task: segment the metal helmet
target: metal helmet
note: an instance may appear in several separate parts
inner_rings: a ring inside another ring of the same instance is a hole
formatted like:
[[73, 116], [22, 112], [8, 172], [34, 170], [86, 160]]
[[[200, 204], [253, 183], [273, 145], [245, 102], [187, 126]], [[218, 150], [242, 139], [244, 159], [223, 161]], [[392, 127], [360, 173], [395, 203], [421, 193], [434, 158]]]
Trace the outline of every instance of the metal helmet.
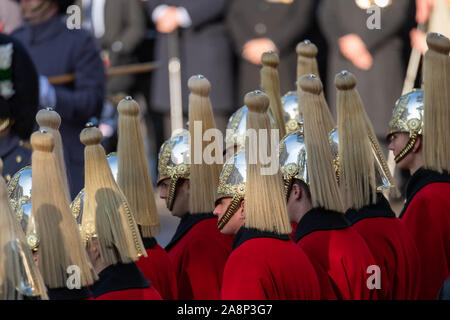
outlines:
[[[374, 160], [375, 168], [375, 177], [376, 181], [377, 191], [381, 191], [389, 189], [393, 187], [394, 185], [390, 177], [389, 169], [382, 153], [376, 146], [377, 145], [371, 142], [371, 148]], [[337, 180], [339, 182], [340, 177], [339, 154], [339, 138], [338, 131], [335, 127], [329, 134], [329, 141], [331, 149], [333, 156], [333, 162]]]
[[[245, 148], [245, 144], [246, 132], [247, 128], [246, 121], [248, 109], [245, 105], [232, 114], [232, 115], [229, 119], [226, 129], [226, 136], [225, 140], [227, 148], [231, 146], [237, 146], [237, 152], [242, 150]], [[271, 112], [269, 108], [267, 112], [268, 112], [270, 122], [273, 129], [275, 126], [275, 121]]]
[[419, 136], [423, 134], [424, 100], [424, 92], [420, 89], [414, 89], [413, 91], [400, 97], [396, 102], [393, 111], [392, 119], [389, 124], [389, 130], [387, 134], [388, 139], [393, 134], [399, 132], [409, 133], [409, 141], [403, 150], [395, 157], [395, 161], [398, 163], [410, 152], [413, 147], [415, 142]]
[[37, 233], [35, 224], [31, 214], [32, 198], [32, 170], [30, 164], [16, 172], [7, 185], [8, 191], [8, 195], [11, 205], [14, 210], [26, 236], [27, 243], [33, 251], [36, 251], [39, 245], [39, 237]]
[[246, 154], [243, 150], [235, 154], [234, 156], [229, 158], [224, 165], [219, 178], [219, 183], [217, 191], [218, 197], [216, 202], [223, 198], [233, 198], [225, 213], [218, 222], [218, 229], [221, 230], [231, 218], [236, 211], [241, 201], [244, 200], [245, 195], [246, 175], [247, 170], [246, 165]]
[[303, 122], [298, 120], [298, 130], [288, 134], [280, 141], [279, 148], [279, 159], [280, 169], [284, 182], [286, 198], [288, 197], [292, 186], [293, 179], [298, 179], [309, 185], [309, 182], [307, 170], [307, 152], [303, 129]]
[[157, 184], [166, 179], [170, 179], [170, 183], [167, 207], [171, 211], [173, 208], [173, 204], [176, 192], [177, 182], [181, 179], [189, 179], [190, 175], [190, 140], [189, 131], [185, 130], [184, 129], [163, 143], [160, 149], [158, 157], [158, 173], [159, 175]]
[[[77, 195], [72, 202], [71, 201], [70, 207], [75, 218], [77, 222], [81, 229], [82, 211], [84, 206], [85, 192], [84, 187]], [[112, 173], [115, 180], [117, 181], [118, 165], [118, 158], [116, 152], [112, 152], [107, 155], [107, 160]]]
[[288, 91], [281, 99], [283, 107], [285, 124], [287, 134], [294, 132], [300, 129], [298, 122], [300, 120], [300, 116], [298, 104], [298, 99], [296, 91]]

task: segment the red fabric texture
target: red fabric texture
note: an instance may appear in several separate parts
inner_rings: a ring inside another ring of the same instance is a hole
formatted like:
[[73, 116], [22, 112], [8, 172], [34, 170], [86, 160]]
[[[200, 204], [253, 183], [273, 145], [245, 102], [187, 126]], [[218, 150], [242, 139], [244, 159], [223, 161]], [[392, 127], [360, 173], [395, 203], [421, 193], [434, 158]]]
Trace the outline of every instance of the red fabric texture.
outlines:
[[359, 220], [353, 226], [364, 239], [369, 247], [382, 272], [382, 277], [387, 276], [389, 287], [380, 289], [380, 298], [387, 299], [404, 300], [417, 299], [419, 295], [421, 276], [420, 271], [418, 251], [412, 238], [403, 224], [397, 218], [381, 217], [376, 217]]
[[141, 257], [136, 263], [143, 274], [151, 283], [160, 294], [163, 300], [178, 300], [178, 291], [174, 269], [171, 261], [166, 251], [158, 244], [150, 249], [146, 249], [147, 257]]
[[303, 251], [296, 246], [294, 242], [270, 238], [254, 238], [246, 241], [232, 252], [225, 266], [221, 295], [223, 300], [293, 300], [320, 299], [320, 289], [317, 276], [311, 263]]
[[[375, 260], [367, 244], [357, 232], [350, 227], [343, 229], [315, 231], [301, 238], [296, 244], [302, 248], [311, 261], [317, 273], [322, 291], [322, 298], [327, 300], [334, 299], [359, 300], [378, 299], [378, 294], [377, 289], [369, 289], [367, 285], [367, 280], [373, 273], [367, 273], [367, 268], [372, 265], [376, 265]], [[384, 287], [386, 284], [382, 282], [381, 286]], [[380, 281], [385, 281], [383, 276]]]
[[168, 252], [174, 268], [178, 286], [178, 298], [181, 300], [215, 300], [219, 299], [220, 287], [222, 282], [223, 270], [227, 259], [231, 251], [232, 241], [232, 237], [221, 234], [217, 227], [217, 218], [209, 218], [201, 221], [195, 224]]
[[440, 288], [444, 282], [450, 275], [450, 183], [432, 183], [427, 185], [418, 191], [412, 199], [401, 218], [401, 220], [409, 231], [415, 242], [419, 255], [420, 260], [421, 284], [419, 299], [428, 299], [432, 300], [436, 299]]

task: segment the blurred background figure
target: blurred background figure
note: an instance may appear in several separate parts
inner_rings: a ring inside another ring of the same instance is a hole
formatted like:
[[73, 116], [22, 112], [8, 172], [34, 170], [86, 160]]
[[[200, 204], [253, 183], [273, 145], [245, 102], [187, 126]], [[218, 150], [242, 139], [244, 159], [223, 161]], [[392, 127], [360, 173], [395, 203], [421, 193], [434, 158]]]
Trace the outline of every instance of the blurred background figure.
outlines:
[[[144, 7], [141, 0], [77, 0], [76, 4], [80, 6], [82, 14], [82, 28], [90, 32], [96, 40], [101, 50], [102, 57], [106, 68], [130, 64], [139, 62], [135, 53], [145, 37], [147, 25]], [[100, 122], [99, 127], [105, 138], [102, 142], [107, 153], [115, 151], [117, 142], [117, 103], [127, 95], [134, 95], [134, 87], [136, 83], [136, 75], [130, 75], [117, 76], [108, 78], [106, 89], [106, 97]]]
[[197, 74], [203, 74], [211, 83], [212, 89], [210, 95], [217, 128], [224, 132], [229, 115], [234, 111], [232, 83], [233, 83], [231, 46], [226, 31], [224, 19], [227, 0], [148, 0], [147, 5], [147, 11], [158, 33], [155, 42], [154, 57], [158, 64], [158, 68], [152, 74], [149, 109], [153, 132], [152, 138], [156, 141], [152, 156], [152, 176], [156, 177], [156, 162], [158, 149], [165, 140], [170, 137], [171, 128], [169, 120], [171, 102], [170, 98], [169, 77], [168, 67], [169, 57], [176, 56], [180, 59], [181, 73], [181, 101], [185, 124], [188, 108], [188, 94], [187, 81], [190, 76]]
[[426, 42], [426, 34], [425, 30], [428, 32], [435, 32], [440, 33], [450, 38], [450, 2], [446, 0], [416, 0], [416, 12], [415, 19], [418, 25], [418, 27], [411, 30], [410, 34], [411, 40], [411, 46], [424, 54], [428, 48]]
[[[349, 70], [359, 79], [358, 88], [370, 119], [373, 124], [375, 133], [380, 140], [383, 151], [387, 156], [387, 144], [385, 138], [394, 103], [401, 94], [406, 68], [406, 59], [404, 52], [409, 53], [409, 41], [404, 41], [414, 23], [414, 2], [406, 0], [384, 1], [340, 0], [342, 1], [322, 0], [318, 11], [320, 27], [327, 40], [329, 49], [327, 78], [328, 84], [327, 96], [332, 113], [336, 117], [336, 93], [333, 84], [335, 74], [344, 69]], [[380, 11], [379, 20], [379, 29], [369, 29], [369, 20], [373, 14], [365, 10], [372, 6], [377, 6]]]
[[[104, 98], [105, 77], [103, 63], [97, 46], [93, 37], [83, 30], [69, 30], [66, 25], [66, 9], [74, 1], [56, 0], [21, 0], [20, 3], [25, 23], [13, 32], [13, 36], [20, 40], [28, 51], [39, 73], [39, 108], [52, 107], [61, 116], [62, 122], [60, 128], [64, 149], [64, 153], [72, 200], [84, 185], [84, 165], [83, 146], [79, 139], [79, 135], [85, 124], [93, 118], [99, 118], [101, 114]], [[64, 84], [54, 85], [50, 83], [49, 77], [64, 74], [74, 74], [74, 81]]]
[[241, 106], [245, 93], [260, 88], [260, 79], [261, 57], [262, 53], [271, 50], [278, 53], [280, 60], [278, 68], [280, 80], [280, 89], [282, 95], [295, 88], [296, 74], [296, 64], [297, 58], [295, 49], [296, 45], [307, 37], [313, 42], [311, 26], [313, 22], [315, 1], [307, 0], [248, 0], [244, 1], [232, 0], [226, 18], [228, 28], [238, 62], [238, 91], [237, 104]]
[[14, 30], [21, 25], [23, 21], [21, 12], [20, 7], [17, 1], [11, 0], [0, 0], [0, 33], [10, 34]]
[[3, 161], [3, 175], [7, 183], [15, 173], [23, 167], [31, 164], [31, 146], [27, 142], [29, 139], [35, 124], [35, 117], [39, 100], [39, 88], [38, 75], [35, 67], [29, 55], [25, 49], [18, 41], [7, 35], [0, 34], [0, 157]]

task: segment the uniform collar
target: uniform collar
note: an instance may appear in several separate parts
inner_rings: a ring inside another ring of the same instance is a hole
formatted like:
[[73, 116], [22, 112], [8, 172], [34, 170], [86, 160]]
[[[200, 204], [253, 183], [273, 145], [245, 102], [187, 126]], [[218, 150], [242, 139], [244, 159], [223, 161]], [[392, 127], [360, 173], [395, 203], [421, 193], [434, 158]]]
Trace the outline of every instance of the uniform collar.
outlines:
[[168, 251], [196, 224], [206, 219], [217, 218], [211, 213], [191, 214], [188, 212], [182, 217], [180, 222], [176, 230], [174, 235], [169, 243], [165, 248], [166, 251]]
[[285, 241], [289, 241], [290, 239], [289, 235], [282, 235], [271, 232], [256, 230], [258, 229], [252, 229], [244, 227], [241, 227], [234, 237], [232, 245], [232, 250], [234, 250], [244, 243], [245, 242], [252, 239], [261, 238], [272, 238], [281, 240]]
[[48, 294], [49, 300], [84, 300], [89, 298], [93, 295], [92, 294], [88, 288], [84, 287], [80, 289], [69, 289], [65, 287], [64, 288], [48, 289]]
[[139, 224], [138, 227], [142, 240], [145, 249], [150, 249], [154, 248], [157, 244], [157, 242], [155, 238], [153, 237], [142, 237], [142, 228]]
[[132, 289], [141, 289], [148, 288], [152, 285], [143, 275], [135, 263], [129, 263], [125, 264], [119, 263], [114, 265], [110, 265], [99, 273], [99, 279], [90, 287], [93, 297], [96, 298], [104, 294], [111, 292]]
[[429, 184], [434, 183], [450, 183], [450, 175], [447, 173], [440, 173], [436, 171], [425, 169], [422, 167], [415, 172], [410, 178], [406, 187], [406, 202], [404, 207], [400, 215], [402, 217], [413, 197], [424, 187]]
[[10, 133], [9, 134], [0, 139], [0, 158], [4, 158], [10, 153], [19, 145], [20, 139], [20, 138]]
[[322, 208], [314, 208], [308, 211], [300, 220], [297, 227], [295, 235], [295, 242], [297, 242], [302, 238], [307, 235], [313, 232], [318, 231], [344, 229], [349, 227], [350, 223], [345, 217], [342, 213]]
[[381, 193], [377, 193], [377, 199], [375, 204], [365, 206], [358, 210], [352, 209], [348, 209], [345, 214], [345, 217], [349, 220], [352, 225], [359, 221], [363, 219], [370, 218], [382, 217], [389, 218], [395, 218], [395, 214], [391, 208], [389, 203], [385, 197]]

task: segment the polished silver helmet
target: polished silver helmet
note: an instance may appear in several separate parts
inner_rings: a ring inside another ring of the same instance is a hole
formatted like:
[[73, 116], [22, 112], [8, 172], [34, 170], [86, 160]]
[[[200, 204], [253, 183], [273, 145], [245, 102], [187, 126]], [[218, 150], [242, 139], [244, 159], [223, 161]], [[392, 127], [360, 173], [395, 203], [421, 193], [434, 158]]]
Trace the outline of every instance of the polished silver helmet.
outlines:
[[292, 184], [294, 178], [302, 181], [309, 186], [308, 172], [307, 174], [307, 152], [303, 129], [303, 122], [298, 120], [298, 130], [288, 134], [280, 141], [279, 148], [279, 159], [280, 169], [284, 182], [286, 198], [288, 197]]
[[245, 195], [246, 175], [246, 152], [240, 151], [226, 161], [219, 177], [219, 182], [217, 191], [218, 197], [216, 202], [223, 198], [233, 198], [225, 213], [218, 222], [218, 229], [221, 230], [231, 218], [236, 211], [241, 201], [244, 200]]
[[176, 190], [177, 182], [181, 179], [189, 179], [190, 175], [190, 138], [189, 131], [185, 130], [182, 130], [163, 143], [160, 149], [158, 159], [158, 184], [165, 179], [170, 179], [170, 183], [167, 207], [172, 211]]

